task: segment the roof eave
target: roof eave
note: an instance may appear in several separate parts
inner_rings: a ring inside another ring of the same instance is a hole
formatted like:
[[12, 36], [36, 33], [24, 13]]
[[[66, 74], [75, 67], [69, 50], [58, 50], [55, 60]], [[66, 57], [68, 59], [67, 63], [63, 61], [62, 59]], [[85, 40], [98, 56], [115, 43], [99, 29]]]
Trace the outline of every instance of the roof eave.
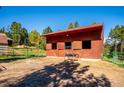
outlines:
[[66, 34], [71, 33], [73, 33], [73, 31], [83, 30], [97, 28], [102, 28], [103, 26], [103, 24], [94, 24], [96, 25], [91, 25], [84, 27], [80, 28], [82, 27], [77, 28], [69, 29], [56, 32], [48, 33], [49, 34], [44, 34], [41, 36], [47, 36], [56, 35], [64, 33]]

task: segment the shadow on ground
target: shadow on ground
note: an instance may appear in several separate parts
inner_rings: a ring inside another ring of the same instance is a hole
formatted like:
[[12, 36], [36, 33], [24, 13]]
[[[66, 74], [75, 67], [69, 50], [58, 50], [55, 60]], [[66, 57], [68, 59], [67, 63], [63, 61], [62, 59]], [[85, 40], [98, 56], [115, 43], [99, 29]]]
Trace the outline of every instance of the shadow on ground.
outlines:
[[8, 85], [8, 86], [15, 87], [97, 87], [101, 86], [102, 87], [110, 87], [111, 85], [111, 84], [108, 78], [107, 79], [105, 75], [98, 76], [100, 77], [95, 77], [93, 73], [86, 74], [86, 73], [89, 69], [91, 67], [87, 66], [79, 67], [80, 64], [72, 61], [65, 61], [63, 62], [58, 64], [54, 64], [47, 66], [46, 66], [42, 69], [35, 72], [31, 74], [26, 76], [20, 80], [15, 84]]

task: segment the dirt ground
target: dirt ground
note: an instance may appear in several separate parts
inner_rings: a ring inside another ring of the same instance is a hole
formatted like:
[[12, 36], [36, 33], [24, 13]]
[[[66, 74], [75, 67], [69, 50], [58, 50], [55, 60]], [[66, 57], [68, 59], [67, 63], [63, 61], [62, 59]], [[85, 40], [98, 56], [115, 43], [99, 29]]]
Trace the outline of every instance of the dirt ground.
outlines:
[[[0, 63], [0, 65], [1, 65], [7, 68], [7, 70], [1, 71], [0, 74], [0, 86], [2, 87], [7, 86], [11, 84], [15, 84], [22, 78], [26, 76], [43, 68], [48, 65], [57, 64], [65, 60], [61, 58], [49, 58], [45, 57], [43, 58], [34, 58], [21, 60], [10, 62], [4, 63]], [[96, 76], [102, 75], [103, 74], [110, 80], [112, 88], [113, 87], [124, 87], [124, 68], [121, 68], [114, 64], [104, 61], [85, 61], [79, 60], [80, 66], [87, 66], [88, 64], [89, 68], [90, 69], [86, 72], [88, 73], [92, 73]]]

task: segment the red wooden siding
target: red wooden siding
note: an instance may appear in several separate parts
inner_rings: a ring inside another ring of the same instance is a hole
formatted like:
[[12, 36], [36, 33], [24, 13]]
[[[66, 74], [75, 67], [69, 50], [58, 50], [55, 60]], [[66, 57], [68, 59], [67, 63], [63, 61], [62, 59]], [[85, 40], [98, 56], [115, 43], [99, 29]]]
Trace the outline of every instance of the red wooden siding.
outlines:
[[51, 43], [47, 43], [46, 48], [46, 50], [48, 50], [52, 49]]
[[63, 50], [64, 48], [64, 42], [57, 42], [58, 48], [58, 50]]
[[73, 41], [72, 46], [74, 50], [81, 49], [82, 49], [82, 41]]

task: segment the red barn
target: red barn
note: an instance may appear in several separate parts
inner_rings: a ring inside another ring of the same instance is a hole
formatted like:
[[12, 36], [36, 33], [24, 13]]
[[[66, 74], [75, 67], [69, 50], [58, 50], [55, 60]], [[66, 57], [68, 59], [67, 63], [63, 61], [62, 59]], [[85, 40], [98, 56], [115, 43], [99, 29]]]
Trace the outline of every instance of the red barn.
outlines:
[[65, 54], [78, 54], [80, 58], [93, 58], [100, 59], [102, 55], [103, 49], [103, 39], [104, 41], [103, 34], [103, 25], [101, 24], [95, 24], [87, 26], [83, 26], [76, 28], [75, 28], [64, 30], [59, 31], [50, 33], [44, 35], [46, 38], [46, 44], [47, 42], [46, 48], [47, 56], [51, 56], [64, 57]]

